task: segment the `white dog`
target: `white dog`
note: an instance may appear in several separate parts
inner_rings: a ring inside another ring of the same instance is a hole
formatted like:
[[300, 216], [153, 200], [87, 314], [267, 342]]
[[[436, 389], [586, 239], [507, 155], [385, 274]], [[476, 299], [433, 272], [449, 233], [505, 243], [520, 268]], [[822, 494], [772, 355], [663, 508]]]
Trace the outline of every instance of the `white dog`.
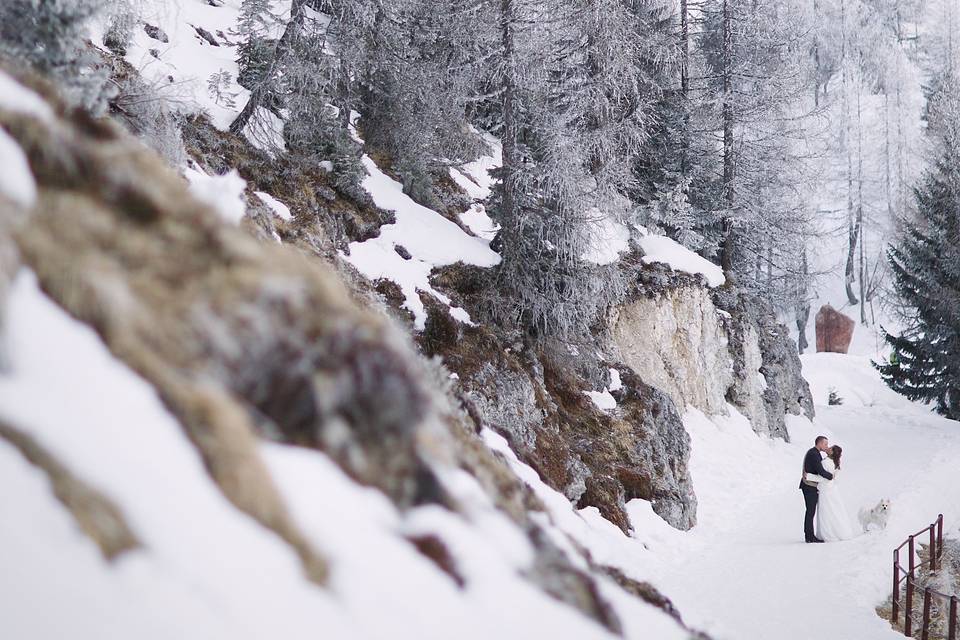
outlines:
[[859, 520], [864, 532], [869, 531], [873, 525], [878, 529], [885, 529], [889, 518], [890, 500], [885, 498], [880, 501], [877, 505], [870, 509], [861, 508], [859, 512]]

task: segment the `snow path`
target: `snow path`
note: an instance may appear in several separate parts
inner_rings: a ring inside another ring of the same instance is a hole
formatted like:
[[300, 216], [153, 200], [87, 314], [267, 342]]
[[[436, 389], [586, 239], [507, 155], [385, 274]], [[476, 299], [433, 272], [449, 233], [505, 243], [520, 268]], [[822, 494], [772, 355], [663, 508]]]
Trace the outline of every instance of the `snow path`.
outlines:
[[[692, 474], [700, 502], [698, 527], [687, 533], [678, 532], [658, 546], [648, 543], [657, 556], [654, 582], [675, 602], [689, 624], [713, 635], [717, 640], [767, 638], [808, 640], [821, 628], [832, 640], [902, 638], [873, 612], [889, 589], [892, 548], [943, 513], [946, 532], [956, 532], [960, 521], [960, 492], [956, 487], [956, 462], [960, 457], [960, 427], [898, 397], [884, 387], [866, 358], [828, 354], [804, 356], [804, 370], [818, 403], [815, 423], [797, 417], [790, 420], [791, 444], [760, 439], [753, 435], [744, 419], [737, 415], [709, 420], [693, 411], [685, 419], [693, 441]], [[851, 517], [856, 519], [858, 508], [875, 505], [883, 496], [893, 500], [888, 528], [841, 543], [807, 545], [802, 542], [803, 505], [798, 483], [802, 455], [820, 432], [844, 447], [842, 490]], [[836, 389], [848, 401], [842, 406], [819, 405], [827, 397], [824, 380], [847, 385]]]

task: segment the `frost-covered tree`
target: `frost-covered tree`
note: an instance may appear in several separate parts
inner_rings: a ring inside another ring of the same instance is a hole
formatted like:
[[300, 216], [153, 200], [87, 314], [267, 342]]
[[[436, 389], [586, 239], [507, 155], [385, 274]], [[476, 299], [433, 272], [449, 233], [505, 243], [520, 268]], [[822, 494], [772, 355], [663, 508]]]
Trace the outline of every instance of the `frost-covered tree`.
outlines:
[[[303, 30], [306, 17], [306, 0], [292, 0], [290, 7], [290, 13], [283, 26], [282, 34], [274, 45], [268, 48], [255, 43], [263, 41], [263, 35], [255, 26], [256, 18], [253, 14], [255, 7], [247, 3], [248, 11], [241, 14], [242, 23], [239, 28], [248, 30], [246, 36], [247, 45], [259, 51], [261, 55], [257, 57], [256, 62], [247, 61], [246, 66], [241, 66], [242, 81], [251, 93], [243, 108], [230, 125], [230, 132], [240, 134], [253, 119], [264, 117], [261, 110], [276, 111], [281, 107], [282, 81], [287, 70], [297, 69], [294, 53]], [[249, 45], [251, 40], [255, 44]]]
[[363, 65], [358, 71], [359, 105], [366, 143], [391, 158], [407, 194], [420, 201], [431, 205], [435, 175], [445, 174], [448, 162], [464, 160], [477, 154], [476, 136], [468, 129], [467, 112], [474, 95], [484, 60], [483, 45], [492, 43], [493, 30], [481, 22], [475, 2], [467, 0], [407, 0], [383, 5], [370, 26], [372, 46]]
[[58, 82], [65, 97], [73, 103], [99, 115], [103, 112], [109, 99], [114, 93], [112, 86], [107, 83], [107, 75], [96, 55], [88, 50], [84, 39], [87, 23], [105, 8], [108, 0], [6, 0], [0, 4], [0, 54], [17, 63], [25, 63]]
[[539, 335], [572, 334], [586, 330], [619, 293], [616, 270], [595, 265], [589, 259], [598, 225], [625, 217], [632, 207], [627, 195], [635, 188], [634, 165], [649, 134], [650, 106], [660, 91], [645, 84], [640, 48], [647, 33], [637, 4], [612, 0], [586, 0], [571, 3], [504, 0], [499, 3], [500, 53], [497, 76], [503, 147], [502, 179], [492, 207], [502, 227], [496, 242], [503, 258], [498, 270], [495, 312]]
[[795, 273], [796, 247], [809, 231], [810, 209], [804, 199], [804, 186], [809, 184], [807, 136], [802, 126], [810, 109], [804, 102], [808, 72], [805, 54], [809, 46], [808, 12], [805, 3], [765, 0], [743, 3], [726, 0], [713, 0], [702, 5], [700, 17], [702, 25], [696, 39], [700, 75], [691, 76], [691, 99], [706, 107], [693, 129], [710, 143], [703, 146], [715, 149], [714, 169], [701, 172], [691, 186], [704, 213], [704, 233], [714, 241], [718, 258], [730, 282], [769, 293], [774, 279]]
[[279, 22], [273, 11], [273, 0], [243, 0], [240, 10], [235, 31], [239, 38], [237, 60], [239, 70], [237, 80], [240, 85], [251, 90], [263, 81], [275, 50], [276, 42], [270, 39], [270, 29]]
[[933, 402], [938, 412], [952, 419], [960, 419], [960, 88], [956, 76], [949, 72], [938, 83], [930, 100], [928, 111], [928, 131], [933, 143], [935, 158], [916, 191], [917, 211], [915, 219], [904, 221], [902, 238], [888, 251], [896, 291], [912, 312], [905, 315], [907, 325], [899, 335], [885, 334], [892, 351], [890, 361], [878, 367], [885, 382], [893, 389], [911, 399]]

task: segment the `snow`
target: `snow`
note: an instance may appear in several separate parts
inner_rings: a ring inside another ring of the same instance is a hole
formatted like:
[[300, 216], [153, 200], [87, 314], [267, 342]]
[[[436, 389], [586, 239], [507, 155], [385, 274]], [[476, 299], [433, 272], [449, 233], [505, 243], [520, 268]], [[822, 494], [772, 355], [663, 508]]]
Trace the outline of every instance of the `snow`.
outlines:
[[491, 194], [491, 190], [496, 181], [489, 172], [502, 166], [502, 146], [500, 140], [486, 132], [482, 132], [471, 126], [471, 131], [479, 137], [481, 141], [488, 149], [490, 153], [480, 155], [476, 160], [464, 164], [457, 168], [450, 168], [451, 176], [459, 186], [465, 190], [470, 197], [476, 200], [484, 200]]
[[[91, 329], [66, 315], [41, 292], [32, 273], [21, 270], [14, 282], [6, 309], [4, 343], [9, 350], [11, 369], [0, 377], [0, 418], [28, 432], [76, 474], [106, 494], [118, 505], [144, 546], [109, 565], [53, 496], [46, 478], [5, 441], [0, 439], [0, 482], [17, 490], [0, 492], [0, 532], [5, 558], [0, 588], [4, 609], [0, 630], [2, 637], [43, 640], [66, 637], [163, 639], [184, 636], [215, 639], [312, 638], [414, 638], [426, 640], [548, 637], [611, 640], [615, 637], [590, 619], [543, 592], [524, 576], [534, 558], [528, 538], [489, 499], [472, 476], [459, 469], [437, 468], [443, 482], [465, 517], [433, 505], [415, 508], [403, 515], [381, 492], [356, 484], [321, 452], [265, 442], [260, 451], [293, 516], [313, 544], [332, 561], [330, 588], [321, 588], [304, 581], [297, 558], [279, 538], [234, 508], [211, 482], [198, 454], [150, 386], [111, 355]], [[631, 638], [646, 638], [652, 628], [665, 640], [685, 637], [666, 615], [604, 581], [601, 587], [625, 620]], [[405, 538], [429, 533], [442, 540], [467, 584], [461, 589]], [[565, 501], [567, 516], [577, 517]]]
[[[573, 610], [558, 603], [519, 576], [519, 570], [528, 567], [533, 557], [528, 540], [490, 504], [473, 479], [460, 471], [446, 482], [471, 511], [469, 521], [437, 506], [418, 507], [403, 517], [381, 493], [356, 486], [328, 461], [309, 452], [273, 445], [266, 448], [268, 462], [282, 489], [293, 497], [291, 507], [309, 534], [338, 560], [333, 586], [346, 616], [356, 625], [348, 637], [388, 638], [399, 637], [445, 640], [449, 638], [544, 637], [566, 633], [579, 638], [612, 638], [608, 633]], [[461, 592], [451, 578], [441, 573], [398, 534], [409, 536], [432, 534], [443, 540], [467, 585]], [[305, 486], [324, 487], [313, 495], [302, 491]]]
[[[622, 567], [634, 563], [643, 563], [651, 554], [645, 545], [625, 536], [621, 530], [601, 516], [596, 508], [590, 507], [578, 511], [572, 508], [567, 498], [544, 483], [535, 470], [519, 460], [504, 438], [489, 428], [484, 428], [480, 436], [490, 448], [502, 454], [515, 474], [524, 480], [546, 507], [548, 516], [540, 519], [551, 534], [551, 539], [562, 547], [572, 548], [572, 541], [586, 547], [596, 564]], [[662, 611], [633, 599], [627, 600], [620, 594], [612, 598], [615, 609], [627, 608], [629, 612], [618, 611], [625, 622], [625, 638], [656, 638], [660, 640], [687, 640], [690, 636]], [[653, 515], [653, 527], [657, 528], [656, 521], [665, 528], [674, 531], [664, 522]], [[571, 634], [564, 634], [560, 637], [577, 637]], [[604, 587], [604, 595], [612, 594]]]
[[[175, 637], [184, 627], [205, 638], [314, 637], [320, 629], [332, 637], [368, 638], [531, 637], [610, 638], [604, 630], [519, 577], [532, 559], [528, 541], [490, 502], [471, 476], [457, 469], [440, 469], [442, 479], [466, 517], [427, 505], [402, 514], [379, 492], [354, 484], [323, 453], [266, 443], [262, 454], [294, 516], [316, 547], [333, 560], [331, 592], [304, 582], [295, 555], [273, 535], [234, 509], [211, 483], [198, 456], [150, 386], [112, 357], [90, 329], [70, 318], [41, 294], [31, 273], [21, 272], [13, 282], [2, 341], [10, 356], [10, 372], [0, 377], [0, 418], [29, 432], [81, 477], [109, 495], [120, 506], [145, 547], [109, 565], [52, 496], [44, 476], [0, 440], [0, 483], [18, 490], [0, 493], [0, 535], [8, 561], [0, 585], [5, 614], [0, 626], [5, 637]], [[597, 564], [615, 566], [633, 579], [650, 581], [674, 601], [688, 623], [720, 640], [762, 638], [775, 628], [778, 640], [809, 639], [811, 614], [836, 637], [869, 640], [899, 637], [873, 611], [888, 589], [891, 550], [943, 512], [950, 532], [960, 520], [960, 494], [952, 490], [960, 448], [957, 426], [886, 390], [865, 357], [816, 353], [802, 358], [817, 403], [817, 421], [789, 417], [792, 444], [759, 437], [732, 406], [728, 416], [708, 417], [692, 409], [683, 417], [692, 445], [691, 471], [699, 502], [698, 525], [688, 533], [673, 529], [654, 513], [651, 503], [635, 499], [627, 505], [634, 532], [628, 537], [592, 507], [578, 510], [515, 456], [504, 438], [485, 428], [481, 436], [533, 490], [548, 511], [534, 516], [561, 549], [586, 548]], [[888, 497], [893, 504], [888, 527], [839, 544], [806, 545], [801, 542], [802, 502], [797, 486], [801, 456], [820, 432], [845, 447], [843, 491], [850, 513]], [[602, 580], [600, 587], [624, 622], [626, 638], [686, 638], [668, 616]], [[463, 591], [403, 539], [424, 533], [441, 537], [468, 583]], [[843, 406], [824, 405], [830, 386], [846, 399]]]
[[19, 83], [6, 73], [0, 70], [0, 110], [29, 115], [42, 121], [49, 122], [53, 120], [53, 112], [50, 106], [38, 94]]
[[460, 214], [459, 218], [475, 236], [491, 242], [499, 230], [499, 225], [492, 220], [487, 213], [483, 204], [473, 203], [467, 211]]
[[604, 389], [603, 391], [590, 391], [584, 392], [598, 409], [605, 411], [611, 411], [617, 407], [617, 402], [608, 389]]
[[253, 192], [266, 204], [270, 207], [273, 212], [280, 218], [286, 221], [292, 220], [292, 215], [288, 206], [276, 199], [268, 193], [260, 191]]
[[[427, 314], [418, 292], [429, 293], [448, 306], [452, 303], [449, 298], [433, 288], [429, 281], [429, 275], [434, 267], [450, 265], [458, 262], [485, 267], [495, 266], [499, 261], [499, 255], [491, 250], [488, 242], [468, 234], [455, 224], [438, 213], [419, 204], [403, 193], [402, 185], [382, 172], [368, 156], [364, 155], [362, 161], [368, 173], [362, 184], [377, 206], [395, 212], [396, 223], [382, 225], [379, 236], [362, 242], [351, 242], [348, 255], [343, 256], [364, 275], [372, 280], [384, 278], [397, 282], [405, 298], [404, 307], [413, 313], [417, 330], [423, 330]], [[451, 312], [455, 318], [463, 322], [469, 322], [469, 316], [465, 310], [452, 307]], [[412, 256], [410, 260], [405, 260], [394, 250], [397, 245], [404, 246]]]
[[628, 227], [609, 216], [605, 216], [598, 211], [593, 210], [590, 215], [594, 218], [593, 227], [588, 249], [580, 258], [599, 265], [607, 265], [615, 263], [620, 255], [629, 249], [630, 231]]
[[79, 476], [108, 495], [119, 505], [144, 547], [108, 565], [52, 495], [43, 477], [0, 439], [0, 477], [11, 490], [0, 492], [0, 538], [3, 542], [4, 570], [0, 582], [0, 598], [4, 603], [0, 635], [7, 638], [180, 638], [186, 628], [194, 638], [313, 638], [321, 624], [332, 637], [346, 637], [333, 600], [303, 579], [298, 559], [281, 540], [230, 505], [209, 479], [201, 460], [152, 387], [112, 357], [92, 330], [69, 317], [41, 293], [32, 274], [21, 270], [11, 289], [3, 339], [10, 358], [10, 372], [0, 377], [0, 418], [29, 433]]
[[[731, 410], [730, 417], [710, 420], [692, 410], [684, 420], [693, 442], [692, 471], [699, 502], [699, 524], [690, 534], [681, 534], [672, 552], [662, 554], [659, 583], [691, 622], [720, 639], [764, 637], [773, 628], [782, 640], [810, 638], [809, 612], [817, 611], [817, 623], [837, 638], [878, 639], [899, 637], [873, 611], [888, 592], [892, 548], [944, 512], [948, 524], [960, 519], [960, 493], [942, 490], [955, 482], [955, 461], [960, 454], [960, 436], [954, 424], [937, 417], [887, 390], [864, 358], [818, 354], [803, 357], [804, 373], [814, 389], [818, 415], [813, 425], [803, 418], [788, 416], [792, 444], [755, 437], [746, 420]], [[861, 507], [871, 507], [886, 496], [893, 502], [888, 529], [840, 543], [809, 545], [802, 544], [802, 501], [797, 486], [801, 455], [821, 433], [844, 447], [843, 495], [852, 518]], [[870, 398], [870, 403], [827, 407], [823, 388], [835, 383], [851, 398]]]
[[[283, 136], [284, 119], [269, 109], [258, 107], [244, 128], [243, 133], [244, 137], [255, 147], [266, 152], [272, 156], [278, 151], [286, 151], [286, 142]], [[281, 114], [285, 114], [287, 110], [281, 110]]]
[[29, 166], [28, 160], [17, 142], [0, 127], [0, 165], [4, 166], [0, 174], [0, 196], [4, 196], [16, 204], [25, 209], [32, 207], [36, 201], [37, 191], [36, 184]]
[[[691, 472], [699, 504], [697, 526], [687, 533], [673, 529], [653, 512], [651, 503], [636, 499], [627, 504], [634, 532], [629, 538], [592, 508], [572, 511], [565, 497], [545, 485], [534, 470], [518, 460], [502, 437], [486, 428], [482, 436], [490, 447], [504, 454], [513, 469], [544, 502], [557, 529], [588, 550], [597, 563], [615, 566], [634, 579], [650, 581], [675, 603], [687, 623], [719, 640], [749, 640], [768, 637], [774, 628], [777, 640], [809, 640], [812, 615], [816, 628], [829, 629], [830, 637], [884, 640], [900, 637], [873, 610], [888, 594], [892, 549], [943, 512], [947, 530], [955, 530], [960, 516], [960, 492], [943, 490], [956, 484], [956, 461], [960, 456], [960, 432], [954, 424], [889, 391], [865, 358], [835, 354], [803, 355], [804, 374], [810, 381], [819, 414], [813, 423], [802, 417], [787, 416], [792, 443], [758, 437], [732, 405], [727, 416], [708, 417], [691, 408], [683, 420], [692, 441]], [[820, 433], [844, 447], [843, 495], [852, 519], [861, 507], [873, 507], [884, 497], [893, 501], [888, 527], [845, 542], [806, 546], [802, 540], [803, 503], [798, 486], [802, 456]], [[846, 399], [843, 406], [826, 406], [826, 389], [832, 386]]]
[[190, 192], [199, 200], [211, 207], [225, 221], [234, 224], [239, 224], [246, 212], [246, 206], [244, 198], [246, 183], [239, 175], [235, 169], [221, 175], [208, 175], [196, 169], [186, 168], [185, 173], [190, 185]]
[[451, 177], [468, 195], [474, 201], [468, 210], [460, 214], [460, 219], [470, 230], [473, 234], [488, 241], [494, 238], [499, 227], [487, 214], [483, 201], [488, 198], [496, 181], [488, 172], [502, 166], [502, 146], [499, 140], [490, 134], [470, 128], [477, 135], [490, 152], [458, 167], [450, 167], [449, 172]]
[[[213, 6], [205, 0], [146, 0], [135, 3], [141, 21], [160, 28], [167, 35], [169, 42], [164, 43], [147, 35], [142, 24], [135, 27], [133, 41], [127, 49], [126, 60], [140, 72], [144, 80], [181, 111], [188, 113], [203, 111], [209, 114], [213, 125], [225, 130], [246, 102], [250, 92], [236, 83], [238, 69], [236, 45], [238, 39], [234, 32], [242, 0], [224, 0], [221, 6]], [[222, 90], [222, 96], [218, 100], [208, 89], [207, 82], [212, 75], [224, 71], [229, 73], [231, 81]], [[219, 46], [213, 46], [199, 36], [195, 27], [203, 28], [215, 37]], [[282, 7], [275, 7], [278, 13], [289, 12], [289, 3], [284, 2]], [[94, 42], [102, 43], [102, 26], [100, 34], [93, 34]], [[226, 39], [217, 33], [222, 32]]]
[[721, 268], [671, 239], [665, 236], [650, 234], [642, 230], [638, 243], [644, 254], [643, 259], [645, 263], [662, 263], [677, 271], [703, 275], [711, 288], [724, 285], [725, 279]]
[[620, 372], [614, 368], [610, 368], [609, 371], [611, 379], [611, 383], [609, 387], [609, 391], [617, 391], [623, 388], [623, 385], [621, 379]]

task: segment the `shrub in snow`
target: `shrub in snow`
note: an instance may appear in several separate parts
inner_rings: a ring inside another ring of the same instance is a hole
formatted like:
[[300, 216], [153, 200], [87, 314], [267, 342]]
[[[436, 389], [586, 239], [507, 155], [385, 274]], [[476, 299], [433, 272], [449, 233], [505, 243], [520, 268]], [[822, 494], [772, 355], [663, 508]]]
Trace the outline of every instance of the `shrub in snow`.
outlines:
[[236, 107], [235, 99], [237, 94], [228, 90], [232, 83], [232, 76], [228, 71], [221, 69], [209, 77], [207, 82], [208, 92], [216, 104], [232, 109]]
[[171, 166], [178, 167], [183, 165], [187, 156], [177, 116], [174, 111], [161, 86], [144, 82], [139, 75], [127, 69], [126, 72], [115, 74], [115, 83], [119, 92], [110, 101], [115, 117], [126, 125], [130, 131], [149, 147], [162, 156]]
[[843, 404], [844, 400], [838, 393], [836, 389], [831, 387], [828, 393], [828, 405], [834, 406], [838, 406]]

